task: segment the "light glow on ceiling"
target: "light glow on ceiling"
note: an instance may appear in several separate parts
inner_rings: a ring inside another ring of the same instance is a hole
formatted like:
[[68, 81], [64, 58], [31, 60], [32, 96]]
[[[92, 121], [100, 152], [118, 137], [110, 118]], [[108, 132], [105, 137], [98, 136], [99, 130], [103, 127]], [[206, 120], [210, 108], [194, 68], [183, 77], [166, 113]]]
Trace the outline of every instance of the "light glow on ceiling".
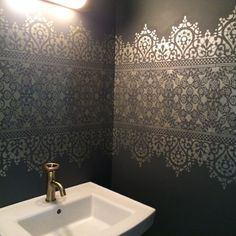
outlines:
[[66, 7], [73, 9], [79, 9], [81, 8], [86, 4], [87, 0], [46, 0], [46, 1], [50, 2]]
[[31, 13], [37, 11], [37, 9], [39, 6], [39, 1], [37, 0], [20, 0], [22, 1], [16, 0], [7, 0], [7, 3], [10, 8], [16, 11], [20, 12]]
[[[5, 3], [8, 8], [18, 14], [23, 15], [21, 14], [26, 15], [28, 16], [33, 15], [49, 17], [50, 19], [54, 20], [58, 23], [64, 22], [65, 23], [71, 20], [75, 17], [78, 18], [78, 14], [70, 8], [68, 6], [67, 8], [62, 6], [63, 5], [56, 4], [52, 4], [47, 0], [4, 0]], [[71, 1], [69, 0], [63, 0], [69, 2]], [[82, 0], [85, 4], [86, 0]], [[79, 1], [77, 0], [72, 0], [77, 2]], [[80, 6], [82, 6], [82, 4], [80, 1]]]

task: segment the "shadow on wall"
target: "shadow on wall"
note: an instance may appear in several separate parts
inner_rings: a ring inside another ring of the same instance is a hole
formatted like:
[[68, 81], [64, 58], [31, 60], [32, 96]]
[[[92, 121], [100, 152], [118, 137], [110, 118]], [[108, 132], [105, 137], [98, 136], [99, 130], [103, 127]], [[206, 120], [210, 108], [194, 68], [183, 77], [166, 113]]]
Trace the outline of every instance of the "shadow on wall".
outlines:
[[188, 1], [184, 0], [170, 0], [166, 1], [158, 0], [118, 0], [116, 3], [116, 32], [126, 39], [131, 40], [136, 32], [139, 32], [142, 27], [146, 24], [150, 27], [156, 30], [158, 37], [168, 37], [172, 29], [172, 25], [179, 25], [185, 15], [189, 21], [193, 23], [198, 22], [203, 32], [207, 30], [213, 31], [217, 26], [219, 18], [230, 13], [235, 5], [235, 1], [231, 0], [224, 1], [223, 5], [221, 0], [201, 0], [197, 1], [193, 0]]
[[[123, 29], [132, 29], [132, 25], [134, 21], [138, 18], [139, 15], [137, 5], [137, 1], [135, 0], [125, 1], [127, 0], [120, 0], [116, 1], [115, 9], [116, 15], [116, 33], [121, 33], [119, 32]], [[127, 31], [128, 33], [128, 30]]]
[[80, 10], [80, 15], [84, 24], [85, 28], [92, 28], [91, 32], [92, 36], [95, 36], [102, 39], [104, 37], [104, 33], [107, 34], [114, 34], [115, 24], [115, 5], [114, 0], [88, 0], [84, 8]]

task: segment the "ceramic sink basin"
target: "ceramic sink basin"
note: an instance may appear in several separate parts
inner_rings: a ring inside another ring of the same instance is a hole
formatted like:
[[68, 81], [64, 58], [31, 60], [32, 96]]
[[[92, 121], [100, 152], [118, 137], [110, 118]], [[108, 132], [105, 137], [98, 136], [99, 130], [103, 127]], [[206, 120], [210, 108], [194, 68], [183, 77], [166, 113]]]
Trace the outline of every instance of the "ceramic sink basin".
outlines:
[[45, 196], [41, 196], [0, 209], [0, 236], [27, 236], [31, 235], [36, 236], [89, 236], [136, 235], [140, 235], [150, 227], [154, 219], [155, 209], [138, 202], [90, 182], [66, 189], [68, 194], [64, 197], [57, 196], [57, 201], [51, 203], [45, 202]]

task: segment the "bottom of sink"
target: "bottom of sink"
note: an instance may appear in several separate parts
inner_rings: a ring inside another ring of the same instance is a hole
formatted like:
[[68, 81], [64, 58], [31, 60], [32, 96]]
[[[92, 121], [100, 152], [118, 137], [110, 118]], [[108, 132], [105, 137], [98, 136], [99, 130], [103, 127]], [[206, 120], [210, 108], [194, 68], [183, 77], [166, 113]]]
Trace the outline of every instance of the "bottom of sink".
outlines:
[[52, 232], [43, 235], [46, 236], [61, 236], [59, 235], [68, 236], [76, 236], [81, 235], [79, 236], [95, 235], [104, 230], [108, 228], [109, 228], [109, 224], [107, 224], [104, 222], [98, 219], [93, 217], [89, 217], [89, 218], [82, 220], [80, 222], [69, 224], [71, 225], [64, 226], [55, 230]]

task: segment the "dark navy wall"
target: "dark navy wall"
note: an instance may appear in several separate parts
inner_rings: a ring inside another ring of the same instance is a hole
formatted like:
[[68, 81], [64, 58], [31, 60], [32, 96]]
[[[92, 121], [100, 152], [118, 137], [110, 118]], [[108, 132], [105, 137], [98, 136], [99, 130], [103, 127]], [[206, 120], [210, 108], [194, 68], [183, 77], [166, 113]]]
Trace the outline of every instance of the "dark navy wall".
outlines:
[[204, 236], [217, 235], [231, 236], [236, 235], [235, 215], [236, 181], [236, 108], [235, 98], [236, 94], [236, 16], [235, 1], [228, 1], [202, 0], [198, 1], [172, 0], [163, 1], [119, 0], [116, 6], [116, 53], [115, 58], [116, 66], [115, 73], [113, 151], [115, 155], [113, 161], [112, 184], [114, 190], [157, 208], [157, 215], [154, 225], [145, 235], [182, 236]]
[[112, 1], [90, 1], [86, 7], [79, 12], [69, 10], [44, 2], [39, 1], [38, 6], [33, 9], [27, 9], [28, 5], [22, 10], [8, 4], [12, 1], [1, 1], [0, 10], [0, 163], [0, 184], [1, 188], [0, 201], [0, 207], [38, 195], [44, 194], [46, 185], [45, 180], [45, 174], [42, 168], [43, 164], [50, 161], [56, 161], [62, 164], [57, 177], [66, 187], [90, 180], [110, 187], [111, 173], [111, 157], [110, 153], [112, 140], [114, 61], [114, 6]]
[[[66, 187], [90, 180], [109, 187], [112, 175], [112, 189], [157, 208], [157, 216], [153, 226], [145, 235], [181, 236], [218, 235], [235, 236], [236, 160], [236, 61], [235, 57], [236, 45], [236, 18], [235, 1], [205, 0], [196, 1], [176, 0], [159, 1], [125, 0], [114, 1], [102, 0], [93, 0], [80, 12], [57, 16], [51, 10], [56, 7], [42, 2], [34, 13], [27, 14], [11, 9], [5, 0], [0, 4], [0, 186], [0, 207], [45, 193], [46, 177], [41, 166], [48, 161], [56, 161], [62, 164], [57, 177]], [[116, 7], [116, 40], [114, 44], [115, 17], [113, 13]], [[115, 155], [112, 161], [111, 152]]]

